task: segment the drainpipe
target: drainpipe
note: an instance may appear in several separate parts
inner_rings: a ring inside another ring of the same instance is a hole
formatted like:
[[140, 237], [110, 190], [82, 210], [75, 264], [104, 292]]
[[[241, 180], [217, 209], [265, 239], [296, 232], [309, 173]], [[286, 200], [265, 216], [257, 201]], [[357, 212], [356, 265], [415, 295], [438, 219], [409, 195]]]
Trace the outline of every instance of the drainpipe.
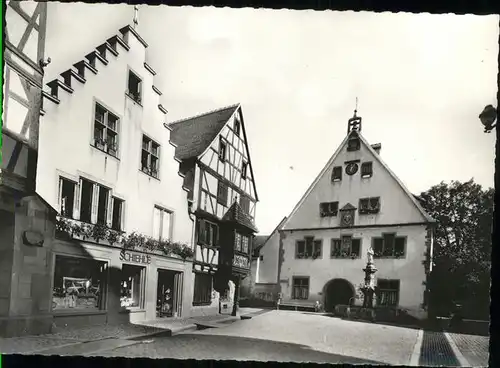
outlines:
[[195, 223], [196, 217], [194, 214], [193, 208], [195, 207], [194, 204], [195, 204], [194, 200], [188, 199], [188, 215], [193, 224], [191, 238], [191, 242], [194, 246], [195, 240]]

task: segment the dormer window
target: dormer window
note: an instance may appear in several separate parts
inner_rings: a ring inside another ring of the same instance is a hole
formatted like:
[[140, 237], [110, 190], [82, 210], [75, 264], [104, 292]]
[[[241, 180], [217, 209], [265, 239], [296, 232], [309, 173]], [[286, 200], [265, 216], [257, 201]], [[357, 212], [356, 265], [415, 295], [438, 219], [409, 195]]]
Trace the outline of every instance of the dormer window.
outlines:
[[337, 216], [338, 212], [338, 202], [322, 202], [324, 203], [320, 203], [320, 216], [323, 217], [332, 217]]
[[368, 198], [364, 198], [360, 199], [359, 204], [359, 213], [362, 214], [374, 214], [379, 213], [380, 209], [380, 197], [372, 197]]
[[225, 162], [226, 156], [227, 145], [225, 141], [221, 138], [220, 140], [219, 149], [219, 157], [220, 161]]
[[353, 138], [349, 138], [347, 147], [347, 151], [358, 151], [360, 148], [360, 142], [359, 138], [355, 137], [351, 137]]
[[234, 127], [234, 134], [238, 136], [240, 135], [240, 128], [241, 130], [240, 122], [236, 119], [235, 118]]
[[242, 169], [241, 174], [242, 179], [246, 179], [247, 175], [247, 173], [248, 163], [244, 161], [243, 161], [242, 165]]
[[141, 104], [142, 98], [142, 81], [136, 74], [129, 70], [128, 77], [128, 86], [127, 95], [131, 98], [136, 102], [140, 104]]
[[332, 182], [342, 181], [342, 167], [340, 166], [338, 166], [333, 168], [332, 177]]
[[372, 162], [363, 162], [361, 166], [361, 177], [364, 178], [368, 178], [372, 176], [373, 175], [372, 166]]

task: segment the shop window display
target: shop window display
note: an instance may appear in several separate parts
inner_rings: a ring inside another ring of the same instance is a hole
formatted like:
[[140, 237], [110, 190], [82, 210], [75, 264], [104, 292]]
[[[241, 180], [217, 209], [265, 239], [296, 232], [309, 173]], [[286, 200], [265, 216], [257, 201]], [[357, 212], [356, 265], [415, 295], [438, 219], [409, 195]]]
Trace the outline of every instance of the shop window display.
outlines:
[[121, 290], [121, 294], [120, 303], [122, 308], [135, 307], [142, 307], [143, 303], [142, 301], [143, 289], [143, 276], [145, 271], [145, 267], [124, 264], [122, 267]]
[[62, 256], [57, 255], [55, 261], [54, 284], [52, 302], [52, 308], [54, 311], [63, 310], [101, 310], [105, 309], [105, 291], [107, 283], [107, 262], [100, 261], [92, 259]]

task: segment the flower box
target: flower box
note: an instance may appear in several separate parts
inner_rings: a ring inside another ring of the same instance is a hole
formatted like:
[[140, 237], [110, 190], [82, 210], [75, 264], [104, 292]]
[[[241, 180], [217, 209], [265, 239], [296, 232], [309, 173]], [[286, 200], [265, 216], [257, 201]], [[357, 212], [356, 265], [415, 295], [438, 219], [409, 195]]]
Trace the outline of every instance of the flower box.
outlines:
[[106, 245], [123, 247], [124, 249], [145, 251], [149, 253], [168, 256], [184, 260], [193, 258], [194, 252], [188, 245], [168, 240], [157, 240], [151, 237], [134, 232], [128, 235], [123, 232], [111, 229], [102, 224], [90, 224], [64, 218], [58, 217], [56, 221], [56, 237], [65, 240], [72, 240], [91, 241]]

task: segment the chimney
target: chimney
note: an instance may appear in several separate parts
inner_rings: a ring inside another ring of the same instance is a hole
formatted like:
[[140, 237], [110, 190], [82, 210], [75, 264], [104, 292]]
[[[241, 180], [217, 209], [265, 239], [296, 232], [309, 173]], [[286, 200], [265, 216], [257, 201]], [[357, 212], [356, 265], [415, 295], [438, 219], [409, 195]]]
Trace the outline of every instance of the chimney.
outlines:
[[376, 143], [378, 144], [374, 144], [370, 146], [375, 150], [377, 154], [380, 154], [381, 148], [381, 143]]

